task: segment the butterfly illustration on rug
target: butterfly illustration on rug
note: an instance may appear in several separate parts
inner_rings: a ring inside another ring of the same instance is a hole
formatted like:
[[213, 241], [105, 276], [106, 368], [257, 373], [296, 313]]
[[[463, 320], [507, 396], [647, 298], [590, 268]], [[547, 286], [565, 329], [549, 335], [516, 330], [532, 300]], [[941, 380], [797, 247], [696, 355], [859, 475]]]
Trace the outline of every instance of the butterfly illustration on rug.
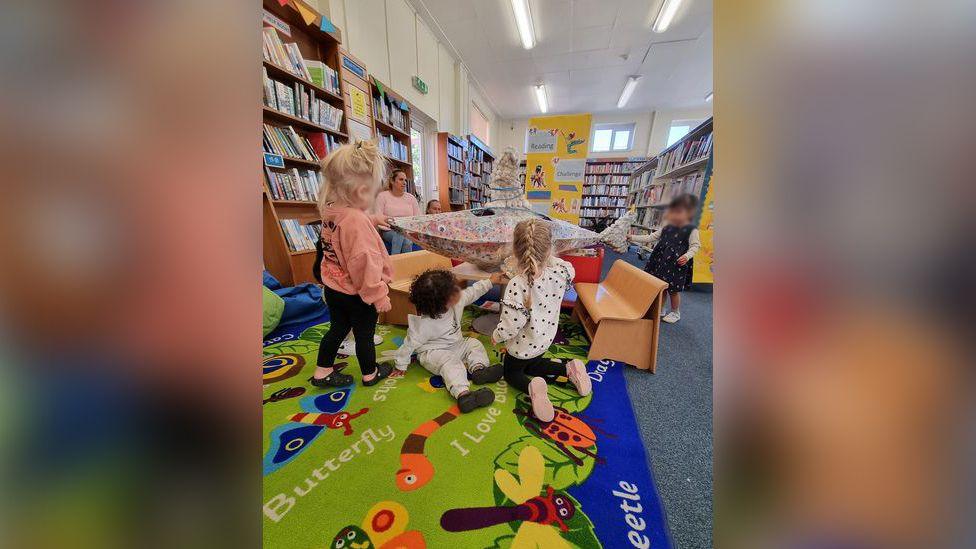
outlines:
[[355, 413], [344, 412], [355, 386], [351, 385], [323, 394], [306, 396], [299, 401], [300, 408], [304, 411], [287, 417], [289, 423], [278, 426], [270, 434], [271, 446], [264, 459], [264, 476], [279, 469], [306, 449], [314, 439], [327, 429], [342, 430], [344, 435], [349, 436], [354, 432], [350, 421], [367, 413], [370, 408], [364, 408]]
[[394, 501], [381, 501], [373, 506], [367, 513], [362, 522], [361, 527], [350, 525], [341, 529], [332, 540], [330, 549], [425, 549], [426, 543], [421, 532], [414, 530], [406, 530], [409, 519], [408, 513], [404, 506]]
[[575, 505], [569, 497], [547, 485], [542, 496], [545, 471], [543, 456], [538, 448], [529, 444], [521, 450], [518, 459], [518, 479], [505, 469], [496, 469], [494, 473], [495, 485], [516, 505], [452, 509], [443, 513], [440, 520], [441, 527], [448, 532], [461, 532], [486, 528], [500, 524], [522, 521], [511, 544], [512, 548], [567, 548], [571, 547], [552, 526], [556, 526], [562, 533], [568, 531], [567, 523], [576, 513]]

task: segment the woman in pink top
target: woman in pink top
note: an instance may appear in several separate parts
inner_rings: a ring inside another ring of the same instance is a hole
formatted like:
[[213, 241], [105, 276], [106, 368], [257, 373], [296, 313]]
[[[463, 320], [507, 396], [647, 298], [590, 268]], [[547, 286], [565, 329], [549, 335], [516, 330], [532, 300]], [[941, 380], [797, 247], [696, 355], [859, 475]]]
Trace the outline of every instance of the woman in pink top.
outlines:
[[[416, 197], [405, 191], [407, 178], [405, 171], [397, 169], [392, 172], [390, 179], [390, 190], [383, 191], [376, 197], [375, 206], [375, 212], [389, 218], [404, 217], [422, 215]], [[392, 230], [382, 230], [381, 234], [384, 241], [390, 249], [389, 253], [393, 255], [412, 251], [412, 243], [400, 234]]]

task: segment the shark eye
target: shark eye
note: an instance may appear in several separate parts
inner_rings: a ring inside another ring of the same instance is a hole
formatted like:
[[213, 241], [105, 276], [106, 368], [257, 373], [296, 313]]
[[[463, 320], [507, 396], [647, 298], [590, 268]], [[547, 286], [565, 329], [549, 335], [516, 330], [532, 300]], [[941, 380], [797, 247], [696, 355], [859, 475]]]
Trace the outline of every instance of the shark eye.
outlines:
[[446, 230], [446, 226], [442, 225], [438, 225], [437, 227], [437, 231], [441, 233], [444, 233]]
[[417, 480], [417, 479], [416, 475], [410, 474], [412, 475], [407, 475], [404, 479], [405, 482], [410, 485], [414, 484]]

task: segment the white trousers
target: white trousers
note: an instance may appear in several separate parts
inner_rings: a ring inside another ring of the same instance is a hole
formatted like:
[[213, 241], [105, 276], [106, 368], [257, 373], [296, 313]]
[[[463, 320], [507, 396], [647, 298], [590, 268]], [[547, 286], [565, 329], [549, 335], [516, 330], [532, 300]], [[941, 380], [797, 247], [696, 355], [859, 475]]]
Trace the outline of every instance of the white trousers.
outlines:
[[470, 385], [466, 374], [476, 367], [487, 367], [489, 363], [488, 355], [483, 344], [475, 338], [465, 338], [452, 348], [426, 351], [418, 354], [418, 361], [426, 369], [433, 374], [442, 376], [446, 387], [452, 396], [456, 397], [468, 389]]

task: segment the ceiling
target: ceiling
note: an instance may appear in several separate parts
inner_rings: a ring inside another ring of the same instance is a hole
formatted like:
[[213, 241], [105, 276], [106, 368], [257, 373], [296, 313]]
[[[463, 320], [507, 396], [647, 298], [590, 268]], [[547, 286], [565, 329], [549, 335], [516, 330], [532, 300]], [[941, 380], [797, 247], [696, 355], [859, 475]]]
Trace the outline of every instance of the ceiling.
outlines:
[[625, 110], [642, 111], [707, 107], [704, 97], [712, 88], [712, 0], [684, 0], [667, 32], [658, 35], [649, 28], [664, 0], [529, 0], [538, 45], [529, 51], [522, 48], [509, 0], [410, 0], [420, 15], [430, 23], [435, 33], [457, 52], [499, 116], [503, 118], [522, 118], [539, 114], [532, 87], [540, 82], [546, 84], [551, 113], [616, 111], [616, 103], [629, 74], [643, 75]]

